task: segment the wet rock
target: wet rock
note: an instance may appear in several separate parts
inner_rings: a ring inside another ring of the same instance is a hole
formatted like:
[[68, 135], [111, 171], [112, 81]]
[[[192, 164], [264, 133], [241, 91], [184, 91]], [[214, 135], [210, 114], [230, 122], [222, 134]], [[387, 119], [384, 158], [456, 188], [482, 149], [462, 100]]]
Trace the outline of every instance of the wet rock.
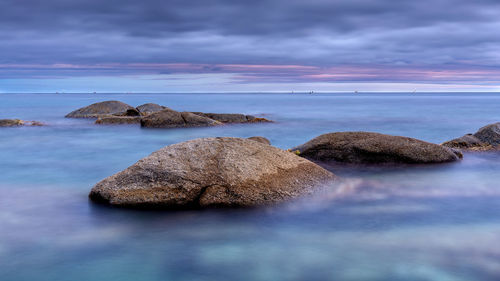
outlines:
[[224, 137], [197, 139], [165, 147], [140, 160], [129, 168], [105, 179], [94, 186], [89, 195], [92, 200], [117, 206], [140, 208], [194, 208], [217, 207], [246, 207], [273, 204], [313, 192], [316, 187], [335, 179], [334, 175], [310, 161], [269, 145], [246, 139]]
[[271, 145], [271, 143], [267, 138], [260, 136], [252, 136], [254, 137], [249, 137], [248, 139], [259, 142], [264, 144]]
[[142, 118], [141, 123], [141, 127], [156, 128], [171, 128], [194, 127], [201, 127], [221, 125], [221, 123], [215, 120], [202, 116], [197, 115], [189, 112], [179, 112], [169, 109], [164, 109], [164, 110], [149, 115]]
[[107, 115], [127, 116], [127, 114], [134, 114], [138, 111], [135, 108], [122, 102], [118, 101], [107, 101], [95, 103], [90, 105], [76, 110], [70, 113], [65, 116], [67, 118], [96, 118], [101, 117]]
[[319, 136], [304, 144], [291, 149], [293, 151], [299, 150], [300, 156], [310, 159], [322, 161], [331, 161], [353, 163], [364, 163], [368, 164], [387, 163], [399, 163], [418, 164], [439, 163], [456, 161], [460, 159], [461, 154], [456, 152], [449, 148], [415, 139], [406, 137], [386, 135], [377, 133], [363, 132], [340, 132], [326, 134]]

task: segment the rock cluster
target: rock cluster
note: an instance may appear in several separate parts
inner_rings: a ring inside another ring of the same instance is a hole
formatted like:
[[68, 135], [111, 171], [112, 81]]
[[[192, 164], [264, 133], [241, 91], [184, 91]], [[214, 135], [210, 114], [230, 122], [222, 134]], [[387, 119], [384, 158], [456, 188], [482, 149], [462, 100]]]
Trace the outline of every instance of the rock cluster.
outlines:
[[152, 103], [143, 104], [135, 108], [129, 105], [119, 101], [106, 101], [92, 104], [76, 110], [66, 115], [67, 118], [97, 118], [96, 124], [118, 125], [119, 124], [141, 124], [142, 127], [157, 128], [170, 128], [193, 127], [215, 126], [230, 123], [243, 123], [272, 122], [269, 120], [249, 115], [239, 114], [206, 113], [198, 112], [178, 112], [167, 107]]

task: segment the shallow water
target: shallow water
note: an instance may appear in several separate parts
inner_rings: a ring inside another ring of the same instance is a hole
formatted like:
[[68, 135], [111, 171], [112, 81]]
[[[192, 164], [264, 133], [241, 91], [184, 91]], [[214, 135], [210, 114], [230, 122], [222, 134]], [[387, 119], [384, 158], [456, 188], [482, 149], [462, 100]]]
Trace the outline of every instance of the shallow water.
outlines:
[[[42, 121], [49, 125], [44, 127], [1, 128], [0, 136], [0, 280], [339, 280], [500, 280], [500, 176], [500, 153], [466, 154], [464, 160], [458, 163], [440, 165], [373, 168], [331, 167], [344, 180], [339, 186], [327, 187], [315, 196], [275, 207], [247, 210], [221, 210], [166, 212], [119, 210], [91, 204], [86, 197], [90, 189], [98, 181], [129, 166], [139, 159], [166, 145], [198, 137], [219, 136], [247, 137], [257, 135], [265, 136], [279, 148], [290, 148], [325, 132], [361, 130], [408, 136], [438, 143], [474, 131], [486, 124], [500, 121], [500, 94], [434, 94], [146, 94], [0, 94], [0, 117]], [[66, 113], [91, 103], [110, 99], [123, 101], [133, 105], [154, 101], [177, 110], [215, 112], [238, 112], [263, 116], [278, 121], [272, 124], [235, 125], [211, 128], [175, 129], [168, 130], [142, 129], [136, 126], [95, 126], [90, 120], [64, 119]]]

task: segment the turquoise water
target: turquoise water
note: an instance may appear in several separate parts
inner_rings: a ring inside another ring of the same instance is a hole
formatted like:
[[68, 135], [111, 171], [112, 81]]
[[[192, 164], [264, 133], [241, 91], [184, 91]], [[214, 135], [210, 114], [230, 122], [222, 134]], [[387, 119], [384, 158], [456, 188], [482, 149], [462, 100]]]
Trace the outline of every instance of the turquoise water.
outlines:
[[[326, 132], [361, 130], [408, 136], [438, 143], [474, 131], [486, 124], [500, 121], [500, 94], [429, 94], [137, 94], [0, 94], [0, 118], [16, 118], [46, 122], [48, 127], [1, 128], [0, 136], [0, 280], [145, 280], [465, 280], [500, 280], [500, 152], [467, 154], [462, 162], [452, 164], [375, 168], [365, 167], [333, 166], [328, 168], [344, 178], [342, 183], [319, 192], [317, 196], [273, 207], [248, 210], [219, 210], [167, 212], [121, 210], [90, 204], [87, 193], [96, 182], [125, 168], [163, 146], [198, 137], [219, 136], [247, 137], [257, 135], [265, 136], [279, 148], [289, 148]], [[102, 100], [120, 100], [133, 105], [154, 102], [179, 110], [214, 112], [237, 112], [262, 116], [278, 121], [272, 124], [235, 125], [211, 128], [158, 130], [127, 126], [95, 126], [90, 120], [64, 119], [65, 114], [79, 107]]]

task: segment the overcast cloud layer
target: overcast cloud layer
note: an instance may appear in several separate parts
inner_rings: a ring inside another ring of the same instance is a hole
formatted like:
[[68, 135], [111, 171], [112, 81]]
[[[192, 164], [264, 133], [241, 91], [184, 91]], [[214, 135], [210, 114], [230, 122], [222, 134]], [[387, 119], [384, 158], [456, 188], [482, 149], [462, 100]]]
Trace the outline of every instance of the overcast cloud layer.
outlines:
[[500, 77], [500, 1], [440, 0], [427, 1], [359, 0], [340, 1], [326, 0], [244, 0], [145, 0], [141, 1], [119, 0], [100, 1], [94, 0], [2, 0], [0, 6], [0, 82], [15, 79], [43, 79], [93, 77], [167, 77], [182, 74], [219, 74], [231, 83], [247, 84], [348, 82], [469, 84], [499, 86]]

